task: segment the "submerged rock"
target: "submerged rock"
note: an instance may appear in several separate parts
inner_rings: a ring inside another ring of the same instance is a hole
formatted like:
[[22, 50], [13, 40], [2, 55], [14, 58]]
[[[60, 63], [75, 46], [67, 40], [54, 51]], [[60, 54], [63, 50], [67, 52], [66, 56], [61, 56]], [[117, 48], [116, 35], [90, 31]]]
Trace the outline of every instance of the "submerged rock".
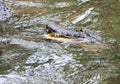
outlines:
[[13, 12], [10, 7], [6, 5], [3, 1], [4, 0], [0, 0], [0, 36], [4, 34], [4, 31], [5, 33], [7, 29], [5, 29], [9, 27], [8, 25], [7, 27], [7, 22], [9, 22], [11, 15], [12, 17]]
[[3, 22], [8, 21], [12, 15], [12, 11], [10, 7], [9, 7], [1, 0], [0, 1], [0, 23]]

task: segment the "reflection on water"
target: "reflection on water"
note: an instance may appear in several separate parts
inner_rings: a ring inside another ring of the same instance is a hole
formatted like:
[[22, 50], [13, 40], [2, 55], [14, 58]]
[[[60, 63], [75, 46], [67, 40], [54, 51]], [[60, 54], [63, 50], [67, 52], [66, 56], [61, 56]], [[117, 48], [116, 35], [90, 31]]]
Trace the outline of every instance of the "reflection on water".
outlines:
[[[14, 84], [12, 83], [21, 84], [114, 84], [119, 84], [120, 82], [118, 79], [120, 79], [120, 65], [119, 67], [120, 61], [120, 44], [119, 31], [120, 33], [119, 26], [119, 9], [120, 7], [119, 0], [111, 0], [107, 1], [103, 0], [99, 1], [95, 0], [66, 0], [62, 1], [58, 0], [23, 0], [25, 1], [17, 0], [6, 0], [6, 3], [12, 7], [14, 11], [14, 14], [9, 23], [5, 26], [5, 30], [0, 37], [0, 84]], [[102, 43], [103, 43], [104, 48], [100, 49], [96, 46], [90, 44], [84, 45], [66, 44], [53, 41], [47, 40], [43, 37], [45, 30], [45, 25], [53, 22], [58, 23], [64, 28], [69, 29], [79, 29], [79, 27], [87, 27], [96, 31], [100, 31], [103, 39]]]
[[86, 11], [85, 12], [85, 13], [80, 16], [79, 16], [74, 20], [71, 22], [74, 24], [79, 23], [77, 22], [81, 21], [87, 17], [91, 12], [94, 8], [92, 7], [90, 8]]

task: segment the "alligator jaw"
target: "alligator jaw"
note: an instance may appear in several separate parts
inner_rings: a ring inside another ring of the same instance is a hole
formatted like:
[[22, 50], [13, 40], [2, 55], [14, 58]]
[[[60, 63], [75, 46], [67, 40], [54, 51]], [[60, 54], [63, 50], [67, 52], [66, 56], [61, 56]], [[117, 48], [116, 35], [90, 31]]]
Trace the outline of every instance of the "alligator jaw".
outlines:
[[51, 34], [44, 34], [44, 35], [46, 39], [50, 39], [56, 41], [66, 43], [72, 43], [76, 44], [85, 43], [89, 43], [91, 42], [87, 39], [81, 38], [74, 39], [76, 38], [68, 38], [70, 37], [66, 38], [68, 37], [55, 36], [54, 35], [50, 33]]

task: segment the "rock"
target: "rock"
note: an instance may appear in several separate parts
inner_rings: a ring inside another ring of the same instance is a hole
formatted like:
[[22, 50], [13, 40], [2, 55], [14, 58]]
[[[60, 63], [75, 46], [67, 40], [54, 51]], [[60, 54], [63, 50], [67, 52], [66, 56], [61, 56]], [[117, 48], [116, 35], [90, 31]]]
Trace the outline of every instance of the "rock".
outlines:
[[6, 5], [2, 0], [0, 0], [0, 22], [5, 22], [9, 20], [12, 15], [13, 12], [12, 12], [11, 8]]

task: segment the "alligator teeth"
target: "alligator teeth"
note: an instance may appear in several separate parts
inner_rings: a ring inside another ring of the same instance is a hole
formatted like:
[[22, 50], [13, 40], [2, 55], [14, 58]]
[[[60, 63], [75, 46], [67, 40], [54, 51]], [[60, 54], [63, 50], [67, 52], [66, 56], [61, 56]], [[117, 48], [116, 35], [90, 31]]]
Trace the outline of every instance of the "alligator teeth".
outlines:
[[55, 35], [54, 33], [55, 37], [60, 37], [60, 34], [55, 33]]

